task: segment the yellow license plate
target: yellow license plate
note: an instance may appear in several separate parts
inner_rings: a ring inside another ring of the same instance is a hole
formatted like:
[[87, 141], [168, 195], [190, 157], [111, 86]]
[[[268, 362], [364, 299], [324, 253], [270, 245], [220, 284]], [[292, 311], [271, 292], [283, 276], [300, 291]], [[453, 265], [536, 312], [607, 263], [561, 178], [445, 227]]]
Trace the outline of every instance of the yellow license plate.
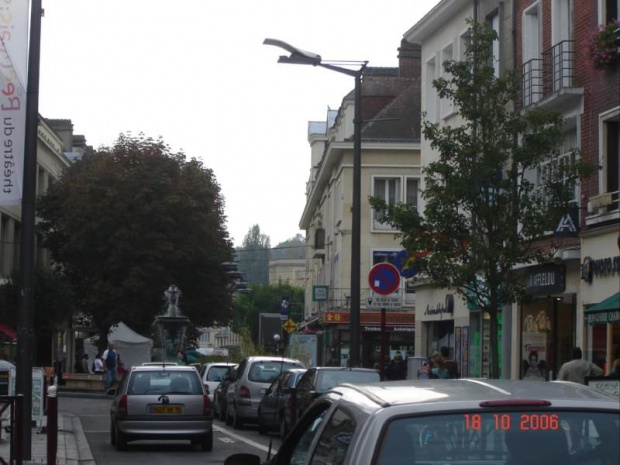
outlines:
[[182, 407], [180, 406], [161, 405], [157, 405], [155, 406], [151, 406], [151, 413], [154, 414], [167, 414], [171, 415], [180, 414], [182, 413]]

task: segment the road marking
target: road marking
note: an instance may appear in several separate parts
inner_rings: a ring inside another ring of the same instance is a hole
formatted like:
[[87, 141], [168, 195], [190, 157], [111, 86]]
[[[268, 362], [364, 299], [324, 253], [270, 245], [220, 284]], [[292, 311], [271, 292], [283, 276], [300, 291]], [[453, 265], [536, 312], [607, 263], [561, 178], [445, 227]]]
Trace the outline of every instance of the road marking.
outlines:
[[[213, 426], [214, 431], [217, 431], [223, 433], [249, 445], [265, 452], [269, 452], [269, 448], [259, 443], [255, 442], [236, 434], [225, 428], [218, 426]], [[276, 453], [278, 449], [272, 446], [271, 453], [274, 454]], [[220, 438], [221, 441], [224, 438]], [[228, 440], [223, 442], [229, 442]]]

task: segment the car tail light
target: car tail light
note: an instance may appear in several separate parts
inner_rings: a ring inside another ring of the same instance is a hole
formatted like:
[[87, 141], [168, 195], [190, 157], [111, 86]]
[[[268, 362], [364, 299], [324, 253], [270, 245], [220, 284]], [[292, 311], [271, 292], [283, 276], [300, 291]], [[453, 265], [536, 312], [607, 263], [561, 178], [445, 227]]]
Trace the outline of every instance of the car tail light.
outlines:
[[127, 405], [127, 397], [128, 396], [124, 395], [119, 399], [117, 411], [117, 416], [121, 417], [126, 416], [128, 412]]
[[211, 403], [210, 399], [209, 399], [208, 395], [204, 395], [203, 398], [203, 415], [208, 417], [212, 416]]
[[251, 398], [251, 394], [249, 388], [245, 386], [241, 386], [239, 390], [239, 396], [243, 398]]
[[210, 394], [209, 388], [208, 384], [204, 384], [205, 393], [208, 395]]

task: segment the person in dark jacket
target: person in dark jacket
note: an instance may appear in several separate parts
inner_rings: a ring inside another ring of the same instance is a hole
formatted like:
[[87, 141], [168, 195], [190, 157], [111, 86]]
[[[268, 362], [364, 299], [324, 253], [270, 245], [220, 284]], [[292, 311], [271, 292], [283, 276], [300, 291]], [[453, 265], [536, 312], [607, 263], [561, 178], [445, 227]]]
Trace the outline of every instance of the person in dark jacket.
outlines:
[[402, 380], [406, 379], [406, 363], [403, 359], [402, 355], [398, 351], [385, 370], [385, 375], [387, 380]]
[[444, 368], [448, 370], [448, 374], [450, 379], [456, 379], [460, 378], [460, 373], [458, 365], [456, 361], [450, 359], [449, 354], [450, 351], [448, 347], [444, 346], [440, 348], [440, 353], [443, 359], [443, 364]]

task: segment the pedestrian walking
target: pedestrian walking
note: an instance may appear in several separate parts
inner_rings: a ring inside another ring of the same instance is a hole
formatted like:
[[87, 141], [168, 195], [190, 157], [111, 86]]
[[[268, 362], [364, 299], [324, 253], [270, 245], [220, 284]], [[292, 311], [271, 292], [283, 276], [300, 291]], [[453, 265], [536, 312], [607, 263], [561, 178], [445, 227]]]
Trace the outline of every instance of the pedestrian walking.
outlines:
[[105, 388], [106, 392], [111, 389], [114, 384], [116, 380], [117, 358], [117, 354], [114, 343], [109, 343], [108, 348], [104, 354], [105, 374]]
[[581, 384], [585, 384], [585, 378], [593, 376], [603, 376], [604, 373], [602, 369], [593, 363], [582, 359], [583, 356], [582, 351], [579, 347], [575, 347], [572, 351], [572, 360], [563, 364], [558, 375], [558, 380], [566, 381], [570, 381]]

